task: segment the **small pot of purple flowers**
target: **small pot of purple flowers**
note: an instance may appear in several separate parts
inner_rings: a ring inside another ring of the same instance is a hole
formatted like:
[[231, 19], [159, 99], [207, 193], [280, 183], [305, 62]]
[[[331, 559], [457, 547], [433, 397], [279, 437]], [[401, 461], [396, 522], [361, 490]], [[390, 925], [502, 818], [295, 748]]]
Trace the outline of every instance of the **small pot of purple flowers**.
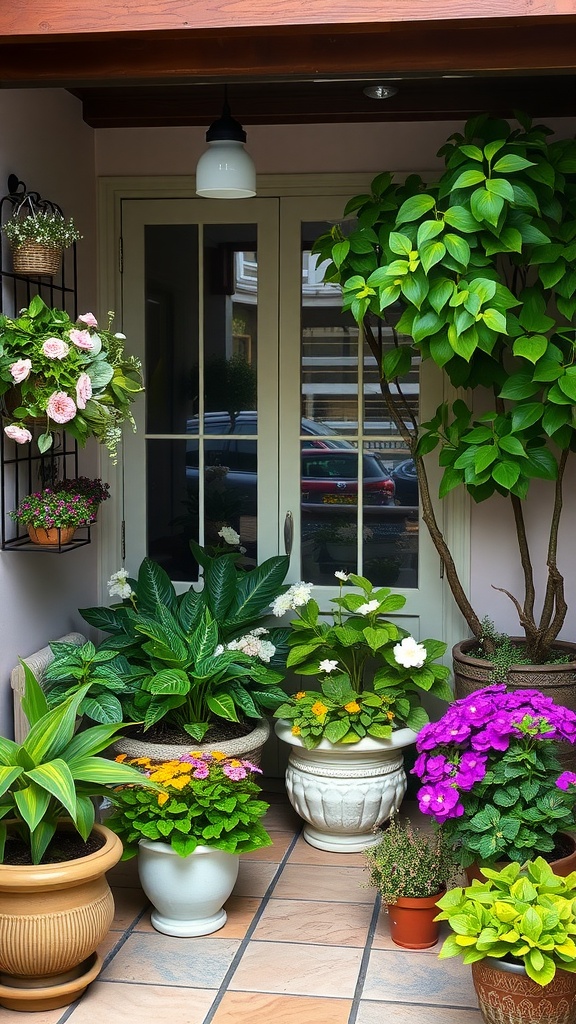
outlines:
[[567, 832], [574, 828], [573, 810], [576, 803], [576, 774], [562, 770], [558, 755], [558, 742], [574, 743], [576, 736], [576, 714], [534, 688], [508, 692], [504, 684], [494, 684], [454, 702], [439, 721], [426, 725], [419, 733], [416, 745], [418, 756], [412, 771], [422, 783], [417, 795], [421, 812], [434, 818], [456, 848], [461, 865], [478, 878], [478, 866], [493, 866], [496, 862], [515, 861], [521, 864], [539, 855], [550, 861], [556, 874], [565, 875], [576, 869], [576, 845]]
[[60, 547], [71, 542], [77, 527], [89, 526], [93, 519], [94, 509], [90, 502], [80, 494], [47, 488], [42, 491], [30, 494], [23, 498], [16, 509], [9, 512], [10, 518], [26, 527], [31, 541], [36, 544]]
[[121, 787], [109, 795], [116, 808], [106, 825], [119, 834], [124, 846], [123, 860], [138, 854], [138, 870], [143, 889], [153, 905], [151, 923], [156, 930], [165, 934], [185, 937], [209, 934], [223, 927], [227, 918], [224, 904], [232, 892], [239, 871], [239, 854], [271, 845], [271, 840], [261, 821], [270, 805], [260, 799], [260, 788], [255, 780], [261, 769], [246, 759], [228, 758], [217, 751], [205, 753], [195, 751], [173, 760], [156, 762], [144, 757], [130, 760], [123, 753], [115, 759], [135, 767], [164, 788], [162, 793], [154, 792], [153, 799], [139, 800], [137, 787]]
[[80, 495], [86, 499], [92, 507], [93, 513], [92, 523], [96, 521], [99, 507], [102, 503], [110, 498], [110, 484], [99, 478], [91, 478], [84, 476], [67, 479], [58, 482], [57, 487], [59, 491]]

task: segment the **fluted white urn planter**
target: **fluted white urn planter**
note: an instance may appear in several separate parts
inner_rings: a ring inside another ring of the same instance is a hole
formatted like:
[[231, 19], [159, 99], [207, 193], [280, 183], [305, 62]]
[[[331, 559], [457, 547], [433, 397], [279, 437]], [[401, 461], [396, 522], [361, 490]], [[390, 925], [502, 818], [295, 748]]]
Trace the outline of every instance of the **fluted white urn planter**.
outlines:
[[365, 738], [355, 744], [333, 744], [324, 739], [312, 750], [306, 749], [297, 736], [292, 735], [289, 721], [281, 719], [275, 725], [276, 735], [292, 747], [286, 772], [286, 789], [291, 804], [306, 823], [303, 832], [305, 840], [314, 847], [333, 852], [359, 852], [379, 841], [373, 830], [399, 809], [407, 787], [402, 750], [416, 741], [417, 733], [407, 728], [397, 729], [388, 740]]
[[228, 853], [208, 846], [199, 846], [186, 857], [180, 857], [169, 844], [159, 841], [141, 840], [139, 844], [138, 867], [142, 888], [154, 907], [151, 916], [151, 923], [156, 930], [165, 934], [181, 937], [199, 936], [213, 933], [223, 927], [228, 918], [223, 906], [231, 894], [237, 879], [239, 868], [239, 855]]

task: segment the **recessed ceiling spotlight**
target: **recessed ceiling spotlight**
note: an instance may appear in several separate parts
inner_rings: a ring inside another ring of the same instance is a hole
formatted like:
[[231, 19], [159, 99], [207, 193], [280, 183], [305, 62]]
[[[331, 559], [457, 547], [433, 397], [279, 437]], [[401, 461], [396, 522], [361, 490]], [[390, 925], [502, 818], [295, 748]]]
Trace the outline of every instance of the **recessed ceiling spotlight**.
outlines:
[[382, 100], [390, 98], [395, 95], [399, 90], [395, 87], [383, 84], [378, 84], [376, 85], [371, 85], [367, 86], [363, 89], [363, 93], [370, 98], [378, 100]]

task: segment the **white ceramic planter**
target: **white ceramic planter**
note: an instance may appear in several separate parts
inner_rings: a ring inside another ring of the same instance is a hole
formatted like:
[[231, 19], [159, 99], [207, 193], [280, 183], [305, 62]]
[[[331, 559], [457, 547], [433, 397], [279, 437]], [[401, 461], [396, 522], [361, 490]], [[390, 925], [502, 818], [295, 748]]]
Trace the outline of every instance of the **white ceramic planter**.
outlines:
[[335, 852], [359, 852], [379, 841], [373, 830], [399, 809], [407, 787], [402, 749], [415, 741], [417, 733], [407, 728], [396, 730], [388, 740], [366, 738], [355, 744], [333, 744], [324, 739], [314, 750], [307, 750], [298, 738], [292, 735], [290, 722], [280, 719], [274, 728], [278, 737], [292, 746], [286, 773], [286, 787], [290, 803], [306, 823], [303, 834], [309, 844], [320, 849]]
[[154, 907], [150, 921], [157, 931], [173, 936], [186, 937], [205, 935], [216, 931], [223, 927], [227, 919], [223, 906], [233, 890], [239, 871], [239, 856], [206, 846], [198, 846], [193, 853], [182, 859], [169, 844], [159, 841], [141, 840], [139, 844], [138, 867], [142, 888]]

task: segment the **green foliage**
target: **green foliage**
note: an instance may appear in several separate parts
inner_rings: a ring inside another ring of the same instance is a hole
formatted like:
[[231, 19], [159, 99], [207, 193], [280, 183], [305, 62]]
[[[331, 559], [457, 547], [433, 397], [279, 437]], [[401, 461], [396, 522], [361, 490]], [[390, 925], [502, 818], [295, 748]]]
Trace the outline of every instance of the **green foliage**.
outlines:
[[9, 512], [11, 518], [23, 524], [46, 529], [84, 526], [90, 524], [94, 517], [94, 505], [80, 494], [73, 495], [66, 491], [47, 488], [42, 491], [27, 495], [20, 501], [17, 509]]
[[[88, 623], [111, 634], [93, 655], [90, 648], [86, 659], [79, 665], [82, 654], [60, 651], [50, 669], [50, 680], [67, 686], [71, 676], [90, 683], [89, 699], [84, 710], [93, 717], [110, 713], [116, 695], [124, 721], [143, 722], [146, 730], [161, 720], [176, 725], [200, 743], [213, 720], [224, 719], [235, 722], [257, 719], [280, 704], [286, 694], [278, 686], [283, 677], [277, 666], [282, 664], [282, 649], [288, 632], [284, 629], [269, 630], [261, 624], [272, 600], [282, 591], [289, 560], [284, 555], [269, 559], [253, 570], [245, 571], [236, 566], [237, 554], [212, 557], [195, 545], [199, 561], [204, 567], [204, 589], [177, 594], [169, 577], [159, 565], [146, 557], [140, 567], [137, 580], [131, 580], [128, 586], [131, 596], [120, 605], [80, 611]], [[118, 676], [125, 688], [117, 688]]]
[[367, 849], [364, 854], [370, 874], [370, 885], [377, 888], [385, 904], [392, 905], [401, 897], [416, 898], [434, 896], [447, 888], [456, 872], [456, 863], [452, 849], [441, 827], [432, 833], [424, 832], [409, 822], [401, 823], [394, 815], [382, 831], [379, 843]]
[[258, 798], [259, 788], [254, 779], [254, 773], [261, 770], [246, 760], [227, 759], [215, 752], [210, 754], [192, 754], [178, 761], [156, 763], [144, 758], [129, 760], [128, 765], [137, 765], [153, 782], [163, 785], [163, 792], [158, 794], [147, 790], [124, 787], [115, 790], [111, 798], [117, 809], [107, 824], [117, 832], [124, 844], [123, 859], [129, 859], [138, 852], [138, 844], [141, 839], [158, 840], [169, 844], [182, 858], [192, 853], [197, 845], [207, 845], [233, 854], [252, 851], [272, 844], [261, 820], [269, 805]]
[[[453, 695], [447, 683], [449, 669], [432, 663], [446, 651], [446, 644], [431, 639], [417, 645], [407, 632], [382, 617], [403, 607], [406, 599], [384, 587], [376, 589], [364, 576], [337, 574], [341, 582], [339, 597], [332, 599], [336, 607], [332, 624], [324, 620], [315, 601], [311, 597], [304, 603], [300, 591], [310, 589], [309, 585], [296, 584], [279, 602], [278, 613], [294, 608], [298, 615], [292, 620], [287, 665], [303, 676], [320, 676], [321, 690], [300, 691], [283, 702], [275, 711], [275, 716], [292, 723], [292, 732], [308, 748], [314, 748], [324, 738], [333, 743], [354, 743], [367, 736], [382, 739], [389, 738], [394, 730], [404, 725], [417, 731], [429, 720], [421, 704], [421, 696], [424, 691], [448, 702]], [[349, 581], [363, 593], [343, 593], [342, 583]]]
[[50, 248], [66, 248], [82, 238], [71, 217], [68, 221], [59, 212], [42, 211], [37, 211], [22, 217], [18, 212], [2, 225], [2, 229], [15, 249], [28, 241], [40, 243]]
[[25, 675], [25, 693], [22, 706], [32, 728], [22, 745], [0, 737], [0, 820], [0, 829], [0, 863], [3, 862], [7, 830], [17, 835], [29, 846], [33, 863], [40, 863], [61, 818], [70, 819], [84, 840], [88, 838], [94, 824], [93, 796], [107, 792], [109, 787], [124, 784], [161, 789], [157, 784], [145, 778], [135, 769], [96, 755], [109, 746], [119, 729], [119, 725], [100, 725], [75, 734], [76, 718], [88, 688], [84, 686], [50, 711], [42, 690], [30, 669], [22, 662]]
[[481, 871], [488, 881], [482, 882], [474, 881], [470, 887], [451, 890], [437, 902], [441, 910], [436, 919], [448, 921], [453, 933], [445, 940], [439, 958], [462, 956], [464, 963], [471, 964], [488, 956], [523, 964], [529, 978], [541, 986], [549, 985], [558, 969], [576, 972], [576, 945], [573, 938], [576, 934], [576, 871], [564, 879], [554, 875], [550, 866], [542, 857], [521, 865], [514, 863], [499, 871], [486, 868]]

